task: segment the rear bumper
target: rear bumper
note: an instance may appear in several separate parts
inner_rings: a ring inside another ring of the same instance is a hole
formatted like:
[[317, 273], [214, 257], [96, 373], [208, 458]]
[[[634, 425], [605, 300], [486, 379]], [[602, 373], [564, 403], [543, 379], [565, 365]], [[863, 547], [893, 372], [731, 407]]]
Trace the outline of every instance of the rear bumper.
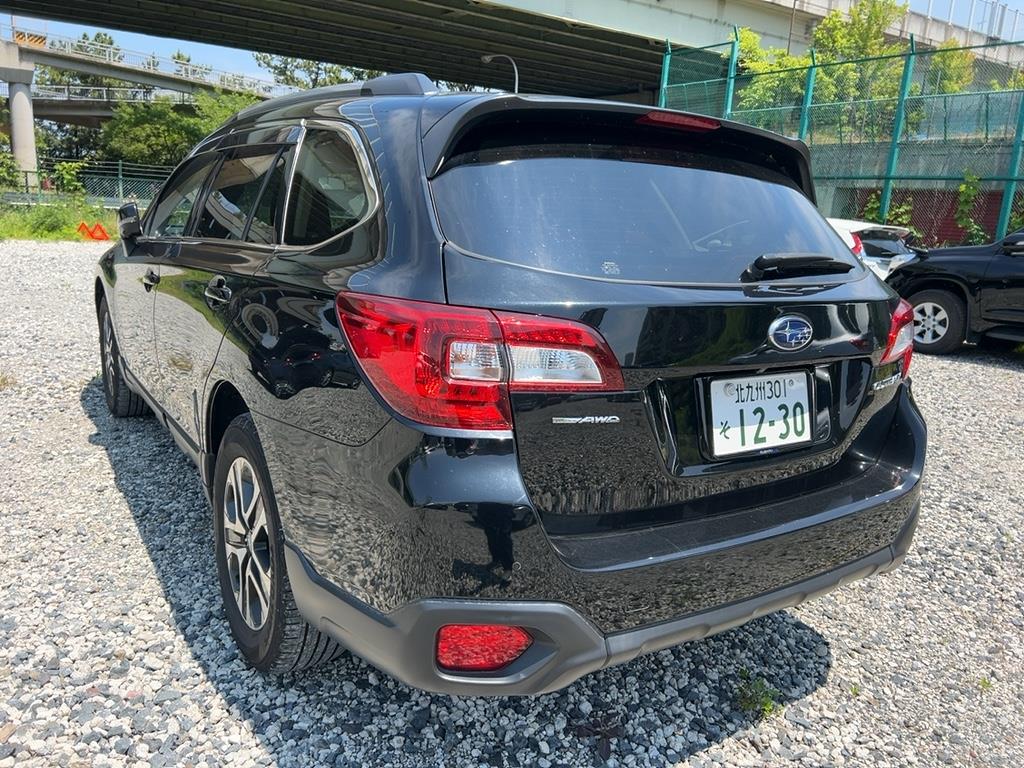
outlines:
[[[751, 598], [670, 621], [606, 635], [572, 607], [554, 601], [504, 601], [456, 599], [429, 599], [416, 601], [384, 615], [338, 589], [317, 575], [303, 555], [293, 547], [286, 547], [286, 559], [291, 586], [301, 613], [311, 622], [378, 668], [416, 688], [456, 695], [532, 695], [558, 690], [591, 671], [626, 662], [640, 655], [716, 634], [758, 617], [799, 604], [851, 581], [890, 570], [900, 564], [908, 551], [918, 519], [916, 504], [900, 534], [889, 546], [807, 580]], [[449, 623], [507, 623], [528, 628], [536, 639], [526, 653], [498, 675], [451, 674], [437, 667], [433, 659], [437, 629]]]

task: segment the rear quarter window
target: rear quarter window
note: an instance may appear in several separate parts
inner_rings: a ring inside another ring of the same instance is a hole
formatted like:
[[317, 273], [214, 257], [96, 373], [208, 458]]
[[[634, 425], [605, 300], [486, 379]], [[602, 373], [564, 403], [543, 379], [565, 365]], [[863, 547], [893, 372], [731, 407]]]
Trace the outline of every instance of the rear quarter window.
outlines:
[[858, 263], [839, 237], [792, 181], [773, 171], [739, 161], [660, 147], [583, 144], [535, 144], [477, 149], [463, 155], [430, 183], [443, 235], [457, 248], [478, 255], [529, 267], [588, 277], [658, 283], [737, 283], [747, 266], [763, 253], [794, 252], [824, 254], [855, 266], [846, 276], [829, 276], [830, 283], [859, 275]]

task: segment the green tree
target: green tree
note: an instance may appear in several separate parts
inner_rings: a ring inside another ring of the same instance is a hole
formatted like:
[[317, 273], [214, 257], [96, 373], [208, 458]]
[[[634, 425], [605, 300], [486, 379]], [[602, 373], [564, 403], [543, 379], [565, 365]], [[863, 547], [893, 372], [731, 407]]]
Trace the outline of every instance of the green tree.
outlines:
[[192, 111], [165, 99], [158, 99], [149, 103], [122, 103], [115, 108], [113, 118], [106, 123], [101, 132], [106, 151], [110, 157], [135, 163], [167, 165], [175, 165], [206, 133], [200, 120]]
[[974, 219], [973, 215], [977, 200], [981, 193], [979, 177], [970, 170], [965, 170], [963, 182], [958, 187], [957, 207], [953, 217], [957, 224], [964, 232], [964, 244], [975, 245], [986, 243], [989, 239], [983, 227]]
[[222, 125], [236, 113], [258, 102], [259, 98], [246, 93], [201, 91], [196, 94], [195, 99], [196, 118], [200, 128], [204, 135], [210, 133]]
[[301, 89], [307, 89], [349, 82], [358, 78], [354, 77], [341, 65], [307, 59], [283, 56], [257, 52], [252, 55], [259, 66], [269, 71], [275, 81], [280, 84]]
[[166, 99], [158, 99], [150, 103], [124, 103], [116, 107], [114, 117], [104, 126], [103, 137], [109, 158], [144, 164], [176, 165], [189, 150], [203, 138], [227, 121], [232, 115], [258, 101], [257, 97], [247, 94], [201, 91], [195, 95], [194, 110]]
[[924, 93], [951, 94], [962, 92], [971, 86], [974, 81], [974, 63], [975, 57], [972, 51], [963, 49], [955, 38], [951, 38], [938, 46], [935, 53], [928, 55], [924, 81]]

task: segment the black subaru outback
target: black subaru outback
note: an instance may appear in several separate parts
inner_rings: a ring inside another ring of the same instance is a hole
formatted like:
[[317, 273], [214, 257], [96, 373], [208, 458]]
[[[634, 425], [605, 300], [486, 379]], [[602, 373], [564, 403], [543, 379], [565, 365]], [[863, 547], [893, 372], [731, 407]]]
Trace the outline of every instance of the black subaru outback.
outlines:
[[914, 323], [910, 308], [860, 264], [816, 210], [805, 146], [761, 130], [689, 114], [600, 101], [475, 93], [441, 94], [421, 75], [398, 75], [271, 100], [243, 111], [192, 150], [142, 217], [131, 203], [120, 210], [122, 241], [102, 257], [95, 286], [106, 398], [119, 417], [152, 410], [198, 467], [212, 505], [217, 568], [231, 630], [249, 664], [275, 673], [310, 667], [348, 649], [413, 686], [460, 694], [536, 693], [556, 689], [593, 670], [733, 626], [899, 564], [916, 527], [926, 434], [908, 379]]

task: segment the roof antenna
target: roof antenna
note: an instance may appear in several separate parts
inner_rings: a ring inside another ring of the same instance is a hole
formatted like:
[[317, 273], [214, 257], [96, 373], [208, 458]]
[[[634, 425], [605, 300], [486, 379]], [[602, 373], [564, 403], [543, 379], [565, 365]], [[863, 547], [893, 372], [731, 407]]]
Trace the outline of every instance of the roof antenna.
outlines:
[[513, 93], [518, 94], [519, 90], [519, 75], [517, 66], [515, 60], [510, 56], [503, 54], [488, 54], [481, 56], [482, 63], [491, 63], [496, 59], [504, 59], [511, 63], [514, 73], [514, 88]]

